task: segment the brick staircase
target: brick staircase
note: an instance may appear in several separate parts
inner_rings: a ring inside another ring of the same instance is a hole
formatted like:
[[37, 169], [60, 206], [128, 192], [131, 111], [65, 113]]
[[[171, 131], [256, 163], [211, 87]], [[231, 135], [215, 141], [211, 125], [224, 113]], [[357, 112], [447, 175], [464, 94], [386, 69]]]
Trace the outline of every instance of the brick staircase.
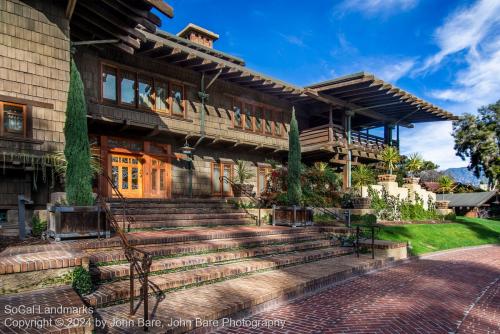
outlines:
[[[128, 199], [126, 202], [127, 207], [126, 211], [128, 216], [132, 218], [133, 223], [130, 224], [130, 229], [160, 229], [177, 228], [227, 226], [255, 224], [255, 221], [248, 215], [244, 209], [235, 208], [224, 199], [210, 198], [205, 198], [198, 199], [188, 198], [186, 199], [180, 198], [172, 200], [139, 200]], [[116, 219], [120, 223], [124, 223], [123, 209], [121, 201], [111, 199], [110, 203], [111, 209]]]
[[[128, 202], [127, 214], [133, 217], [132, 229], [138, 229], [126, 234], [129, 243], [141, 250], [145, 250], [153, 256], [149, 279], [156, 291], [162, 291], [166, 298], [157, 305], [160, 309], [181, 291], [185, 294], [193, 291], [193, 298], [199, 294], [201, 288], [204, 293], [217, 295], [238, 285], [243, 280], [254, 285], [254, 293], [245, 296], [249, 301], [231, 306], [231, 311], [211, 314], [200, 314], [200, 316], [217, 319], [222, 314], [229, 315], [243, 311], [261, 303], [278, 298], [281, 294], [298, 293], [306, 287], [310, 288], [346, 277], [357, 271], [368, 270], [381, 263], [367, 258], [363, 260], [352, 257], [352, 249], [340, 246], [331, 236], [349, 233], [349, 229], [342, 227], [322, 227], [292, 228], [280, 226], [259, 226], [241, 210], [233, 208], [229, 203], [219, 199], [198, 199], [200, 200], [154, 201], [133, 200]], [[0, 252], [0, 281], [15, 285], [22, 281], [24, 285], [13, 288], [3, 287], [3, 293], [13, 293], [43, 287], [38, 281], [57, 282], [59, 276], [65, 274], [74, 267], [80, 265], [89, 267], [95, 286], [94, 292], [82, 297], [86, 304], [97, 308], [97, 317], [115, 316], [115, 310], [120, 317], [128, 318], [128, 300], [140, 296], [141, 283], [136, 279], [134, 289], [130, 290], [130, 267], [119, 238], [115, 236], [109, 239], [72, 241], [24, 247], [13, 247]], [[283, 284], [282, 288], [272, 285], [273, 293], [264, 292], [265, 282], [261, 281], [261, 277], [273, 277]], [[111, 209], [116, 218], [123, 219], [123, 212], [118, 202], [111, 201]], [[320, 271], [311, 276], [311, 266], [316, 265]], [[176, 327], [171, 332], [184, 332], [188, 328]], [[189, 305], [178, 305], [181, 315]], [[287, 276], [286, 272], [295, 274], [293, 279]], [[140, 330], [131, 328], [129, 332], [134, 333]], [[109, 332], [116, 332], [116, 328], [108, 328]], [[219, 303], [224, 304], [224, 298], [219, 298]]]

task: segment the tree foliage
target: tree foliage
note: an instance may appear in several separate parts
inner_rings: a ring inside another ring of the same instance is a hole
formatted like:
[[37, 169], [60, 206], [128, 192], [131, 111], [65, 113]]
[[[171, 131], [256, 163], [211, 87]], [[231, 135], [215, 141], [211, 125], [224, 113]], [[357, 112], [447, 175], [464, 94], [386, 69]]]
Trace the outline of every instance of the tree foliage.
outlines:
[[352, 184], [356, 189], [361, 190], [362, 187], [371, 185], [375, 183], [375, 172], [373, 168], [369, 166], [362, 164], [355, 166], [352, 171]]
[[456, 154], [464, 160], [469, 160], [468, 169], [473, 171], [476, 177], [481, 177], [482, 172], [487, 178], [491, 189], [496, 188], [500, 178], [500, 127], [499, 123], [500, 105], [500, 100], [493, 104], [481, 107], [478, 111], [478, 115], [466, 114], [461, 117], [458, 121], [454, 121], [453, 126], [453, 134], [455, 141], [455, 146]]
[[289, 139], [288, 166], [288, 200], [290, 205], [299, 205], [302, 197], [302, 192], [300, 180], [301, 174], [301, 149], [300, 145], [299, 136], [298, 124], [295, 115], [295, 111], [293, 108], [292, 115], [290, 124]]
[[91, 156], [87, 127], [87, 112], [85, 100], [83, 83], [73, 59], [71, 62], [69, 91], [66, 112], [66, 118], [64, 130], [65, 138], [65, 144], [64, 153], [67, 162], [65, 183], [66, 183], [67, 202], [72, 205], [86, 206], [93, 204], [92, 189], [92, 181]]
[[381, 158], [385, 165], [387, 169], [388, 173], [392, 175], [393, 171], [397, 166], [401, 159], [399, 152], [397, 148], [392, 146], [388, 146], [384, 148], [384, 149], [381, 153]]

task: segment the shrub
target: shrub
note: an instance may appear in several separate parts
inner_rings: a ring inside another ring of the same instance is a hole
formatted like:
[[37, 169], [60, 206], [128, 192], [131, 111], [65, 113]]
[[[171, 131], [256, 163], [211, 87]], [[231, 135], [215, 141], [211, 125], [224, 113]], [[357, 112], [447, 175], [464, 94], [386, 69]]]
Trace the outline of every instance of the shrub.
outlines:
[[367, 214], [363, 215], [351, 215], [351, 221], [354, 222], [358, 222], [365, 225], [373, 225], [377, 223], [377, 216], [373, 214]]
[[45, 232], [47, 228], [47, 222], [43, 220], [40, 219], [39, 216], [35, 215], [33, 215], [32, 220], [32, 235], [35, 237], [41, 237], [43, 232]]
[[302, 194], [300, 175], [301, 173], [301, 149], [300, 145], [298, 125], [297, 121], [295, 117], [295, 111], [293, 108], [292, 115], [290, 124], [289, 139], [288, 166], [288, 197], [289, 205], [300, 205]]
[[82, 267], [77, 267], [73, 270], [72, 277], [72, 286], [80, 295], [84, 295], [90, 293], [92, 290], [92, 286], [93, 288], [90, 272]]

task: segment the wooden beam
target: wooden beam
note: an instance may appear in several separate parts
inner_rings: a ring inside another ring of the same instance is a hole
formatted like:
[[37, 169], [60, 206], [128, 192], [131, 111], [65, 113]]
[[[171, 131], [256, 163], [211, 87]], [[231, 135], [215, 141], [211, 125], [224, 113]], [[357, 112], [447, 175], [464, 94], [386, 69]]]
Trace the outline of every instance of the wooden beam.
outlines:
[[155, 127], [145, 136], [148, 137], [153, 137], [157, 136], [160, 132], [159, 125], [155, 125]]
[[173, 18], [174, 14], [173, 8], [165, 2], [162, 0], [142, 0], [145, 2], [149, 4], [157, 9], [165, 15], [170, 18]]
[[[76, 16], [72, 19], [72, 35], [77, 36], [80, 40], [85, 40], [84, 36], [80, 35], [78, 31], [88, 34], [93, 38], [97, 37], [101, 39], [106, 39], [110, 36], [105, 36], [104, 33], [92, 31], [89, 30], [89, 24], [84, 24], [75, 20]], [[134, 54], [134, 48], [122, 42], [114, 43], [110, 45], [117, 48], [125, 52], [130, 54]], [[99, 46], [94, 45], [95, 48]]]
[[[342, 108], [350, 109], [355, 111], [355, 113], [385, 122], [390, 123], [397, 121], [396, 119], [388, 118], [385, 116], [368, 108], [364, 108], [355, 104], [324, 94], [310, 88], [306, 88], [304, 91], [305, 94], [320, 101], [334, 106], [338, 106]], [[406, 122], [400, 125], [407, 127], [411, 127], [412, 125]]]
[[135, 6], [133, 6], [133, 2], [131, 2], [127, 0], [112, 0], [119, 3], [124, 7], [128, 8], [129, 11], [144, 18], [153, 23], [154, 25], [159, 26], [162, 24], [161, 19], [150, 11], [148, 10], [144, 10]]
[[65, 14], [67, 19], [70, 20], [71, 20], [72, 16], [73, 15], [77, 0], [68, 0], [67, 7], [66, 5], [66, 10]]
[[149, 31], [154, 32], [156, 31], [156, 25], [144, 17], [139, 15], [136, 10], [130, 10], [129, 6], [124, 6], [120, 3], [115, 0], [102, 0], [100, 1], [113, 10], [119, 13], [127, 18], [128, 20], [136, 22], [141, 25]]

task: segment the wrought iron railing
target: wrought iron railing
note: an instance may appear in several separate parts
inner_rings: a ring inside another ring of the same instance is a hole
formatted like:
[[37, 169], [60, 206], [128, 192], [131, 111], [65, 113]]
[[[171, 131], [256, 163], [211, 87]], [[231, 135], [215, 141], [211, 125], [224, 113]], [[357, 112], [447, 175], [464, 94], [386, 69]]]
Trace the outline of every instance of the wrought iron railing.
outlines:
[[[356, 225], [355, 227], [356, 231], [354, 244], [357, 257], [361, 256], [360, 255], [360, 242], [362, 239], [371, 241], [371, 255], [373, 260], [375, 257], [375, 229], [380, 229], [380, 225], [378, 225], [372, 224], [374, 225]], [[366, 231], [369, 231], [370, 235], [367, 237], [365, 234]]]
[[[250, 199], [256, 205], [258, 209], [258, 213], [257, 224], [259, 226], [261, 226], [261, 216], [262, 200], [260, 197], [256, 197], [254, 193], [250, 193], [247, 191], [242, 187], [241, 190], [242, 194], [246, 197]], [[239, 185], [236, 183], [228, 177], [226, 176], [220, 176], [220, 178], [219, 178], [221, 182], [228, 182], [231, 186], [235, 185]]]
[[[159, 297], [163, 298], [163, 294], [161, 290], [149, 281], [149, 275], [153, 257], [150, 253], [131, 245], [124, 231], [116, 219], [104, 197], [98, 194], [97, 201], [105, 214], [110, 227], [115, 231], [119, 238], [127, 260], [130, 264], [130, 316], [134, 315], [138, 309], [141, 302], [143, 303], [144, 331], [148, 331], [149, 305], [149, 287]], [[102, 174], [103, 178], [112, 189], [116, 197], [120, 199], [122, 203], [124, 222], [126, 221], [130, 227], [132, 217], [128, 213], [126, 201], [125, 197], [121, 194], [119, 190], [113, 183], [108, 175]], [[134, 301], [135, 279], [136, 273], [141, 287], [141, 291], [139, 303], [135, 308]]]

